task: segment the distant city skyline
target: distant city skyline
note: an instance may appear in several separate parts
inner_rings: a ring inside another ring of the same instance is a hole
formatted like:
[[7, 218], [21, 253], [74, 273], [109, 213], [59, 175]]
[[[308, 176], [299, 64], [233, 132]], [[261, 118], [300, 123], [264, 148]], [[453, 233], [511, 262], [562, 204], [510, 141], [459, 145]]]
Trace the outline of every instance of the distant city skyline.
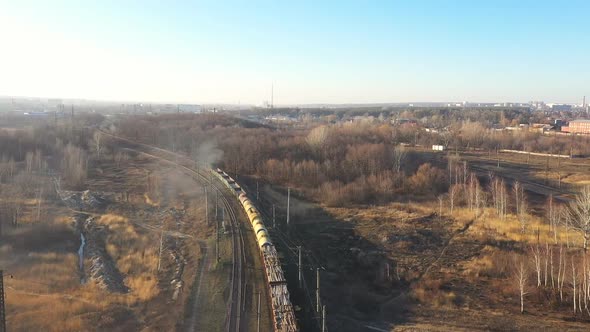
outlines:
[[217, 103], [259, 105], [270, 100], [274, 84], [274, 105], [403, 103], [467, 101], [477, 103], [502, 102], [527, 103], [534, 100], [558, 103], [581, 104], [584, 95], [590, 96], [590, 21], [590, 3], [586, 1], [445, 1], [277, 2], [267, 1], [182, 2], [118, 1], [89, 2], [59, 1], [0, 1], [0, 39], [3, 45], [0, 55], [0, 96], [19, 96], [84, 99], [96, 101], [213, 104]]

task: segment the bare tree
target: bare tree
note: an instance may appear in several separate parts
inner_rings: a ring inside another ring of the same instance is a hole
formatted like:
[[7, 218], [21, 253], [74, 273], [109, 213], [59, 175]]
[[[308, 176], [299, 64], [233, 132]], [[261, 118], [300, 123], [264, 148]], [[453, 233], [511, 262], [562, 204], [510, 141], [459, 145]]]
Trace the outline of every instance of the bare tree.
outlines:
[[[587, 254], [583, 253], [582, 278], [582, 291], [580, 295], [582, 295], [583, 300], [584, 304], [584, 308], [588, 311], [588, 296], [587, 298], [588, 291], [588, 287], [587, 268], [586, 255]], [[581, 305], [580, 306], [580, 310], [582, 310]]]
[[553, 247], [552, 246], [550, 247], [549, 248], [550, 269], [551, 285], [552, 289], [556, 288], [555, 287], [554, 269], [554, 265], [553, 248]]
[[565, 253], [563, 249], [563, 245], [560, 245], [559, 258], [559, 263], [558, 276], [557, 283], [558, 289], [560, 296], [560, 301], [563, 301], [563, 286], [565, 281], [566, 271], [566, 258]]
[[126, 161], [130, 158], [129, 157], [125, 152], [119, 151], [114, 154], [114, 160], [118, 168], [119, 167], [120, 167], [122, 162], [125, 161]]
[[501, 220], [505, 220], [507, 203], [507, 193], [503, 178], [502, 180], [492, 175], [491, 178], [490, 188], [494, 207], [498, 216]]
[[524, 298], [527, 293], [526, 290], [526, 286], [528, 278], [528, 271], [525, 263], [523, 259], [517, 259], [515, 266], [515, 269], [513, 273], [513, 277], [515, 281], [520, 297], [520, 310], [521, 314], [524, 313]]
[[582, 190], [576, 197], [575, 201], [570, 202], [568, 212], [569, 217], [567, 221], [571, 222], [571, 229], [581, 234], [583, 238], [583, 247], [586, 252], [587, 249], [587, 245], [590, 238], [590, 186], [585, 186]]
[[469, 175], [467, 185], [467, 201], [469, 209], [469, 210], [473, 210], [476, 204], [476, 190], [477, 190], [479, 186], [479, 182], [476, 175], [472, 172]]
[[518, 211], [517, 217], [521, 226], [521, 232], [524, 234], [526, 232], [526, 228], [528, 224], [529, 220], [528, 210], [526, 205], [526, 201], [524, 199], [520, 201], [520, 205], [519, 212]]
[[553, 233], [554, 243], [557, 244], [558, 228], [560, 222], [561, 210], [560, 212], [561, 207], [556, 207], [554, 203], [553, 197], [554, 196], [550, 195], [547, 206], [548, 208], [548, 217], [550, 228], [550, 229]]
[[537, 287], [541, 287], [541, 251], [539, 246], [538, 244], [535, 246], [530, 246], [531, 253], [533, 258], [533, 261], [537, 277]]
[[32, 151], [28, 151], [25, 156], [25, 170], [28, 174], [32, 173], [33, 167], [34, 154]]
[[459, 155], [457, 154], [453, 154], [449, 153], [447, 157], [447, 165], [449, 173], [449, 183], [452, 184], [457, 182], [455, 181], [454, 183], [453, 178], [453, 170], [455, 170], [457, 165], [459, 161]]
[[546, 241], [546, 244], [544, 254], [545, 254], [544, 258], [544, 287], [547, 287], [548, 283], [548, 270], [550, 255], [550, 248], [548, 243]]
[[456, 201], [458, 195], [462, 186], [457, 184], [449, 186], [449, 192], [448, 190], [449, 204], [450, 211], [451, 217], [453, 214], [454, 208]]
[[525, 205], [525, 200], [524, 189], [522, 185], [519, 181], [515, 181], [513, 188], [514, 195], [515, 199], [515, 204], [516, 214], [518, 215], [520, 214], [522, 209]]
[[479, 182], [476, 177], [475, 182], [475, 198], [474, 196], [475, 201], [476, 217], [479, 216], [480, 210], [481, 207], [486, 205], [486, 196], [484, 192], [482, 190]]
[[575, 267], [574, 256], [572, 256], [572, 279], [573, 297], [573, 304], [574, 314], [576, 314], [576, 271]]
[[323, 125], [313, 128], [306, 137], [306, 141], [309, 145], [314, 151], [322, 151], [329, 136], [329, 128]]
[[100, 154], [102, 149], [102, 134], [100, 131], [96, 130], [93, 135], [93, 144], [95, 148], [97, 155], [98, 158], [100, 158]]
[[399, 145], [394, 148], [393, 154], [393, 158], [394, 166], [393, 168], [395, 172], [399, 173], [401, 169], [401, 167], [406, 157], [407, 153], [403, 145]]

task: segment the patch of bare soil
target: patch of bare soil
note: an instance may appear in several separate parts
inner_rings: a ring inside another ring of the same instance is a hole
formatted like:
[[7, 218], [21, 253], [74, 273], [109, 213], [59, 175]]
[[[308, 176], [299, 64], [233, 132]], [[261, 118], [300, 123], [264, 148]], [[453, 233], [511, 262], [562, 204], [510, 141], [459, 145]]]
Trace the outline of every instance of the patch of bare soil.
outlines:
[[87, 277], [101, 288], [111, 292], [124, 293], [128, 292], [128, 288], [124, 282], [124, 277], [118, 269], [116, 264], [106, 250], [106, 241], [108, 229], [97, 223], [97, 217], [93, 217], [83, 214], [76, 214], [76, 227], [85, 239], [83, 247], [81, 249], [82, 259], [90, 264], [81, 264], [83, 275], [81, 279], [83, 283], [86, 282]]
[[88, 191], [90, 190], [80, 191], [64, 191], [58, 190], [58, 194], [59, 196], [67, 207], [73, 210], [80, 211], [98, 211], [104, 209], [108, 205], [108, 201], [107, 194], [103, 193], [93, 192]]

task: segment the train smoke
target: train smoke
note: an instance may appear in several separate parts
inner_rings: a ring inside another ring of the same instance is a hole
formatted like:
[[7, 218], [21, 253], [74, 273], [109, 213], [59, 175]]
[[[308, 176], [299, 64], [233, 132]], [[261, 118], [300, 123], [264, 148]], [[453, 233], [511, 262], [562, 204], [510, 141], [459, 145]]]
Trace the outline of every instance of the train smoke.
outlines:
[[198, 146], [195, 152], [194, 159], [199, 162], [206, 165], [211, 167], [220, 160], [223, 156], [223, 151], [217, 147], [217, 143], [213, 141], [207, 141]]

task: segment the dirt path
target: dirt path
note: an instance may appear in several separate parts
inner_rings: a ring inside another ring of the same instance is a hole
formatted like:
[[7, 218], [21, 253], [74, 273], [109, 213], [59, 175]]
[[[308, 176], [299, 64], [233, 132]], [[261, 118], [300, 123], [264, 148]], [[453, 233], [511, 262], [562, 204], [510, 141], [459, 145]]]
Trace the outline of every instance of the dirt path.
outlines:
[[191, 314], [186, 327], [185, 331], [198, 331], [197, 326], [199, 315], [199, 308], [206, 306], [206, 299], [201, 298], [201, 292], [202, 286], [206, 281], [208, 274], [204, 271], [210, 271], [212, 264], [211, 254], [209, 256], [209, 248], [207, 244], [203, 241], [199, 241], [200, 248], [203, 255], [200, 263], [199, 264], [199, 270], [195, 280], [193, 284], [194, 300], [190, 309]]

